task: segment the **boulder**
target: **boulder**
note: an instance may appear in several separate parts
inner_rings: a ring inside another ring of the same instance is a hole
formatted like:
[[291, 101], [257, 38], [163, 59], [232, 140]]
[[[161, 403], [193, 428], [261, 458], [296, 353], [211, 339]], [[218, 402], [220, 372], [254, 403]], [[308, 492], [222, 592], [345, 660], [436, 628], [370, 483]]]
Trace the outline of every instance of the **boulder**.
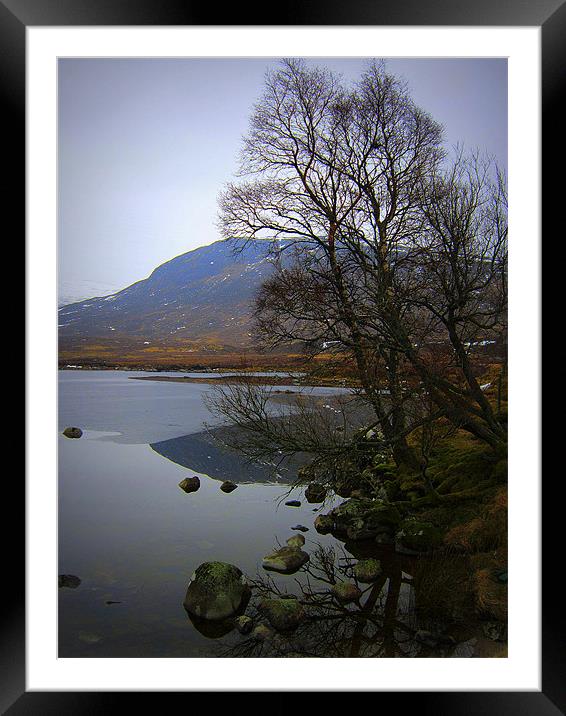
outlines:
[[354, 567], [354, 575], [358, 582], [365, 583], [371, 583], [377, 580], [382, 573], [382, 570], [380, 561], [372, 558], [367, 558], [359, 561]]
[[238, 486], [237, 484], [229, 480], [223, 482], [220, 487], [220, 490], [226, 493], [229, 493], [235, 490]]
[[295, 629], [305, 618], [305, 612], [299, 601], [295, 598], [266, 598], [260, 603], [258, 608], [260, 612], [267, 620], [272, 627], [278, 631], [289, 631]]
[[327, 488], [322, 485], [314, 482], [309, 484], [305, 490], [305, 498], [308, 503], [322, 503], [326, 497], [327, 493]]
[[64, 429], [62, 434], [68, 438], [77, 439], [81, 437], [83, 433], [81, 429], [77, 427], [68, 427]]
[[295, 531], [305, 532], [309, 531], [309, 528], [303, 525], [300, 525], [300, 524], [290, 528], [292, 529], [290, 530], [297, 530]]
[[196, 492], [200, 487], [200, 479], [196, 476], [189, 478], [185, 478], [180, 482], [178, 486], [184, 491], [188, 493]]
[[297, 571], [310, 559], [307, 553], [296, 547], [287, 546], [279, 549], [264, 557], [262, 563], [263, 568], [269, 571], [273, 571], [285, 574], [291, 574]]
[[245, 615], [241, 615], [234, 620], [235, 626], [239, 633], [245, 635], [250, 633], [253, 627], [253, 620], [249, 617]]
[[343, 604], [346, 604], [358, 601], [362, 594], [361, 590], [352, 582], [341, 582], [332, 586], [331, 591], [333, 595]]
[[221, 620], [232, 616], [247, 603], [250, 595], [250, 589], [243, 574], [239, 568], [231, 564], [216, 562], [205, 562], [198, 567], [192, 576], [185, 596], [184, 607], [190, 613], [201, 619], [210, 620]]
[[81, 583], [81, 579], [74, 575], [67, 574], [63, 574], [58, 576], [58, 587], [60, 588], [62, 587], [74, 589], [78, 587]]
[[334, 521], [331, 515], [320, 515], [315, 518], [314, 524], [316, 531], [322, 534], [327, 534], [331, 532], [334, 528]]
[[290, 501], [286, 501], [285, 504], [286, 506], [295, 507], [299, 507], [301, 506], [301, 502], [296, 500], [288, 500]]
[[305, 544], [305, 539], [302, 534], [298, 534], [293, 536], [286, 540], [287, 545], [291, 547], [300, 548]]
[[436, 526], [430, 523], [408, 518], [399, 525], [399, 529], [395, 535], [395, 549], [398, 553], [407, 554], [416, 554], [430, 552], [440, 545], [442, 541], [442, 533]]

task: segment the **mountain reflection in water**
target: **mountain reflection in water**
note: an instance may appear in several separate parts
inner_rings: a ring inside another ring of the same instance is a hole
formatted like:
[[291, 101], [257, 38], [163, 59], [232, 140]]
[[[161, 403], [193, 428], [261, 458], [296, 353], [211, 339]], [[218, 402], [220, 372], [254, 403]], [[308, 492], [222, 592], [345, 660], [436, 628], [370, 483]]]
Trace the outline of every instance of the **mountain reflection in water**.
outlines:
[[298, 467], [305, 463], [306, 459], [297, 458], [283, 460], [277, 463], [251, 462], [240, 453], [224, 445], [222, 441], [223, 436], [230, 428], [220, 428], [152, 443], [149, 445], [158, 454], [179, 465], [199, 473], [203, 473], [216, 480], [231, 480], [237, 483], [262, 483], [275, 482], [288, 485], [294, 481]]

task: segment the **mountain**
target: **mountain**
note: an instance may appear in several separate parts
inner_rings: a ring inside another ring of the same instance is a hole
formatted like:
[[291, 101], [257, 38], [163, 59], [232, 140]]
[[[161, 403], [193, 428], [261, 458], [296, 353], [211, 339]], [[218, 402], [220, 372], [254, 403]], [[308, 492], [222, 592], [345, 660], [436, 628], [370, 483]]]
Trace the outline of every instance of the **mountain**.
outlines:
[[215, 351], [238, 351], [253, 346], [251, 311], [256, 291], [273, 270], [273, 264], [268, 255], [269, 242], [256, 240], [244, 248], [243, 243], [235, 239], [227, 239], [187, 252], [157, 267], [149, 277], [113, 294], [76, 302], [62, 307], [58, 310], [59, 346], [61, 354], [68, 357], [123, 352], [149, 354], [176, 347], [188, 352]]

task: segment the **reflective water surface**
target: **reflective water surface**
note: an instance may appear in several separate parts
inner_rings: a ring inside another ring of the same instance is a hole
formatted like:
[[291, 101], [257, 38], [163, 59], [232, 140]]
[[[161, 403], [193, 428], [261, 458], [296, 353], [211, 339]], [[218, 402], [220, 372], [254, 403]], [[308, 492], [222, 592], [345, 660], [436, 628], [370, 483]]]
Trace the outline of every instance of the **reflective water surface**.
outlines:
[[[59, 657], [336, 656], [471, 656], [478, 640], [456, 621], [422, 619], [418, 614], [419, 595], [413, 582], [414, 559], [395, 555], [391, 547], [360, 543], [344, 545], [330, 535], [319, 535], [312, 526], [320, 506], [307, 503], [298, 489], [291, 496], [301, 501], [300, 508], [285, 506], [293, 470], [276, 473], [266, 465], [247, 465], [243, 459], [225, 452], [202, 428], [213, 421], [202, 401], [207, 385], [132, 380], [135, 372], [66, 370], [59, 373], [59, 430], [76, 425], [85, 432], [78, 441], [59, 436], [59, 574], [76, 575], [81, 583], [59, 588]], [[257, 616], [257, 600], [271, 594], [295, 594], [305, 606], [307, 618], [294, 633], [263, 641], [240, 635], [230, 623], [212, 628], [192, 623], [182, 605], [190, 576], [200, 563], [216, 559], [237, 565], [255, 584], [248, 614]], [[290, 529], [298, 524], [306, 526], [304, 550], [311, 555], [310, 563], [295, 575], [275, 575], [262, 570], [261, 558], [296, 533]], [[327, 593], [334, 580], [351, 579], [354, 561], [369, 554], [382, 560], [383, 576], [372, 585], [361, 585], [362, 595], [358, 603], [342, 606]], [[200, 491], [188, 495], [177, 487], [182, 478], [196, 474], [201, 478]], [[239, 483], [238, 489], [228, 495], [219, 490], [220, 481], [229, 478]], [[435, 636], [425, 637], [431, 627]], [[316, 389], [323, 394], [333, 389]]]

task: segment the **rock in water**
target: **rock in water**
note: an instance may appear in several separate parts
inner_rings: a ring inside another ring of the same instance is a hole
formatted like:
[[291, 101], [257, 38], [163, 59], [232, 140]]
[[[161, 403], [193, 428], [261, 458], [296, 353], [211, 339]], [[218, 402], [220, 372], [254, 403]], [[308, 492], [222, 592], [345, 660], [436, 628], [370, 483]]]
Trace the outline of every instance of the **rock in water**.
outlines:
[[362, 594], [361, 590], [354, 584], [350, 582], [341, 582], [332, 586], [331, 591], [334, 596], [343, 604], [347, 604], [359, 600]]
[[287, 545], [291, 547], [300, 548], [305, 544], [305, 539], [303, 535], [299, 534], [293, 536], [286, 540]]
[[264, 569], [285, 574], [290, 574], [299, 570], [310, 558], [307, 553], [296, 547], [286, 546], [269, 554], [263, 559], [262, 564]]
[[261, 601], [259, 606], [259, 610], [265, 617], [271, 626], [278, 631], [289, 631], [295, 629], [306, 616], [303, 607], [297, 599], [289, 598], [272, 599], [268, 598]]
[[65, 436], [68, 438], [72, 438], [77, 439], [81, 437], [83, 433], [81, 429], [77, 427], [68, 427], [64, 429], [63, 434]]
[[316, 531], [322, 534], [328, 534], [333, 530], [334, 526], [334, 522], [333, 518], [329, 515], [320, 515], [315, 519], [314, 524]]
[[250, 594], [250, 589], [243, 574], [239, 568], [230, 564], [219, 562], [205, 562], [198, 567], [191, 578], [183, 604], [187, 611], [201, 619], [212, 620], [221, 620], [234, 615], [240, 608], [246, 604]]
[[371, 583], [377, 580], [382, 573], [381, 563], [378, 559], [368, 558], [359, 561], [354, 567], [354, 575], [359, 582], [364, 583]]
[[75, 575], [63, 574], [58, 576], [58, 584], [59, 588], [64, 587], [74, 589], [78, 587], [81, 583], [81, 579]]
[[309, 528], [303, 525], [297, 525], [293, 527], [291, 527], [291, 530], [299, 531], [301, 532], [305, 532], [309, 531]]
[[295, 507], [299, 507], [301, 506], [301, 502], [296, 500], [289, 500], [291, 501], [286, 501], [285, 504], [286, 506]]
[[190, 478], [185, 478], [179, 483], [179, 487], [184, 491], [188, 493], [196, 492], [200, 487], [200, 479], [196, 476]]
[[308, 503], [322, 503], [326, 497], [327, 492], [327, 488], [317, 483], [310, 483], [305, 490], [305, 497]]
[[249, 616], [243, 615], [238, 617], [234, 620], [235, 626], [239, 633], [245, 635], [250, 633], [253, 627], [253, 621]]
[[220, 487], [220, 490], [226, 493], [229, 493], [235, 490], [238, 486], [237, 484], [229, 480], [223, 482]]

